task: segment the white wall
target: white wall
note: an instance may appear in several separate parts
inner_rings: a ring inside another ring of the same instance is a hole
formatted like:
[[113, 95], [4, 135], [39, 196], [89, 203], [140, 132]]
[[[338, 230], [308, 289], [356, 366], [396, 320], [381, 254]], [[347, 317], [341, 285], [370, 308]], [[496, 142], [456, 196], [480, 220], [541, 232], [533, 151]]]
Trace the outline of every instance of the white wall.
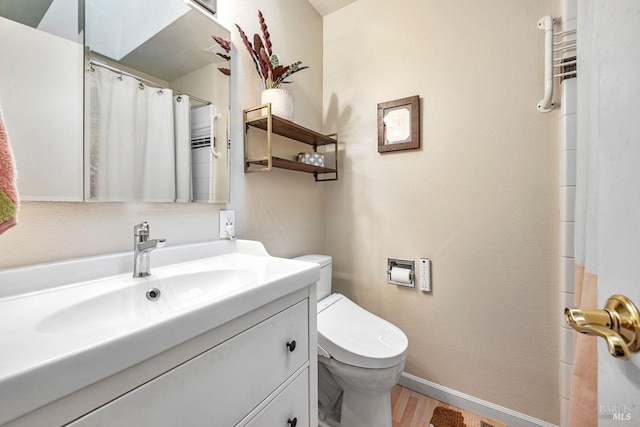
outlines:
[[[560, 109], [559, 184], [559, 210], [560, 214], [559, 265], [560, 272], [559, 291], [559, 313], [563, 312], [564, 307], [574, 305], [574, 283], [575, 277], [574, 270], [575, 264], [574, 251], [576, 184], [577, 148], [577, 78], [563, 80], [560, 86], [562, 91], [555, 97], [560, 99]], [[559, 316], [560, 330], [560, 368], [559, 373], [560, 401], [560, 426], [566, 426], [568, 418], [571, 376], [573, 367], [574, 347], [574, 331], [565, 321], [563, 316]], [[562, 6], [561, 29], [565, 31], [577, 28], [577, 0], [562, 0]], [[575, 49], [566, 52], [563, 56], [568, 57], [576, 55]], [[576, 34], [565, 37], [565, 39], [574, 39]]]
[[[247, 175], [243, 174], [241, 110], [259, 103], [260, 90], [246, 84], [255, 72], [252, 65], [248, 68], [236, 59], [234, 63], [231, 139], [231, 201], [229, 205], [212, 205], [96, 203], [55, 203], [23, 202], [19, 214], [19, 225], [0, 236], [0, 269], [68, 258], [132, 250], [132, 225], [145, 219], [150, 222], [152, 236], [167, 238], [168, 245], [215, 240], [218, 235], [218, 210], [222, 208], [236, 209], [237, 232], [240, 237], [263, 241], [272, 255], [288, 256], [321, 251], [321, 185], [316, 183], [310, 175], [284, 171]], [[312, 68], [296, 75], [296, 84], [291, 86], [297, 101], [296, 114], [302, 122], [320, 129], [322, 122], [322, 19], [308, 3], [297, 0], [225, 0], [219, 2], [219, 17], [231, 29], [231, 23], [238, 23], [251, 34], [258, 30], [257, 9], [259, 5], [267, 20], [276, 49], [285, 61], [302, 60]], [[237, 43], [237, 30], [233, 29], [234, 43]]]
[[0, 69], [0, 100], [18, 171], [18, 190], [23, 198], [34, 200], [82, 200], [83, 193], [82, 178], [82, 119], [83, 79], [82, 64], [83, 56], [82, 45], [10, 20], [0, 16], [0, 57], [5, 58]]
[[[324, 247], [333, 260], [335, 289], [350, 296], [360, 305], [401, 327], [410, 338], [405, 371], [444, 386], [552, 423], [559, 422], [558, 375], [559, 366], [558, 337], [558, 111], [542, 115], [535, 110], [543, 91], [543, 35], [537, 28], [538, 20], [561, 6], [550, 0], [486, 0], [445, 2], [432, 0], [360, 0], [324, 17], [324, 98], [325, 132], [339, 131], [342, 144], [342, 179], [324, 186]], [[376, 104], [414, 95], [421, 95], [421, 149], [402, 153], [377, 154]], [[432, 261], [433, 293], [386, 284], [386, 257], [410, 258], [429, 257]]]

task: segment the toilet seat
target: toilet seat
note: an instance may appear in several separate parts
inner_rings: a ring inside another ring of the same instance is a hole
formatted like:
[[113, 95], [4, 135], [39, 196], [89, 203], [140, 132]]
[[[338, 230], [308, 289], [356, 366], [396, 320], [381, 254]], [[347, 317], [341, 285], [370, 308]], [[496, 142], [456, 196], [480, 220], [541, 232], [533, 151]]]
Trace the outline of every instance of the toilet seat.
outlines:
[[318, 315], [317, 319], [318, 337], [318, 347], [337, 361], [353, 366], [365, 368], [388, 368], [404, 362], [408, 341], [406, 335], [398, 328], [392, 324], [365, 310], [341, 294], [332, 294], [318, 303]]

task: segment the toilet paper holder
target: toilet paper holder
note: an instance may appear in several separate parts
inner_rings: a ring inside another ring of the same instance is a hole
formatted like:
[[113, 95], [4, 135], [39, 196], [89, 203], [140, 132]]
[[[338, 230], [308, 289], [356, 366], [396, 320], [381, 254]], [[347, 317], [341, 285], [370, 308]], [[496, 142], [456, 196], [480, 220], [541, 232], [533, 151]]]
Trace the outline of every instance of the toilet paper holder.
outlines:
[[[415, 262], [412, 260], [405, 259], [387, 258], [387, 282], [391, 284], [409, 287], [415, 287]], [[401, 276], [406, 277], [405, 279], [401, 281], [392, 279], [392, 272], [399, 272]], [[408, 278], [405, 274], [408, 273]], [[410, 270], [407, 272], [403, 270]]]

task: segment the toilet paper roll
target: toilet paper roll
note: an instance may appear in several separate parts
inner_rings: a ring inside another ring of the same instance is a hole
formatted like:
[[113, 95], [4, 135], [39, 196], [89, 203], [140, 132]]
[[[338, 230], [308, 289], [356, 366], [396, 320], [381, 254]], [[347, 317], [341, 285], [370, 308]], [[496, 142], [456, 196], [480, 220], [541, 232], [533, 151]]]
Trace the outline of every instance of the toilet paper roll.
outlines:
[[392, 267], [391, 272], [391, 280], [396, 282], [409, 284], [411, 283], [411, 279], [410, 274], [411, 270], [409, 269], [398, 267]]

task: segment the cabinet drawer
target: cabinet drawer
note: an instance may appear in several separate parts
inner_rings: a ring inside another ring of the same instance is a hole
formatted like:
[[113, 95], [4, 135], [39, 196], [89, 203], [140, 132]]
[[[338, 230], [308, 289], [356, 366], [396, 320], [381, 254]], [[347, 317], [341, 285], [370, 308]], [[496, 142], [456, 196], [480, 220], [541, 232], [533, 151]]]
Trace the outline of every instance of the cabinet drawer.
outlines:
[[[71, 425], [78, 426], [146, 425], [161, 426], [232, 426], [236, 424], [297, 370], [308, 361], [308, 301], [304, 300], [293, 306], [145, 384], [76, 421]], [[296, 344], [293, 352], [287, 344], [294, 340]]]
[[[309, 389], [309, 369], [306, 369], [285, 389], [268, 405], [251, 420], [245, 427], [290, 427], [294, 424], [298, 427], [309, 427], [309, 399], [308, 395]], [[293, 423], [288, 423], [290, 419]]]

